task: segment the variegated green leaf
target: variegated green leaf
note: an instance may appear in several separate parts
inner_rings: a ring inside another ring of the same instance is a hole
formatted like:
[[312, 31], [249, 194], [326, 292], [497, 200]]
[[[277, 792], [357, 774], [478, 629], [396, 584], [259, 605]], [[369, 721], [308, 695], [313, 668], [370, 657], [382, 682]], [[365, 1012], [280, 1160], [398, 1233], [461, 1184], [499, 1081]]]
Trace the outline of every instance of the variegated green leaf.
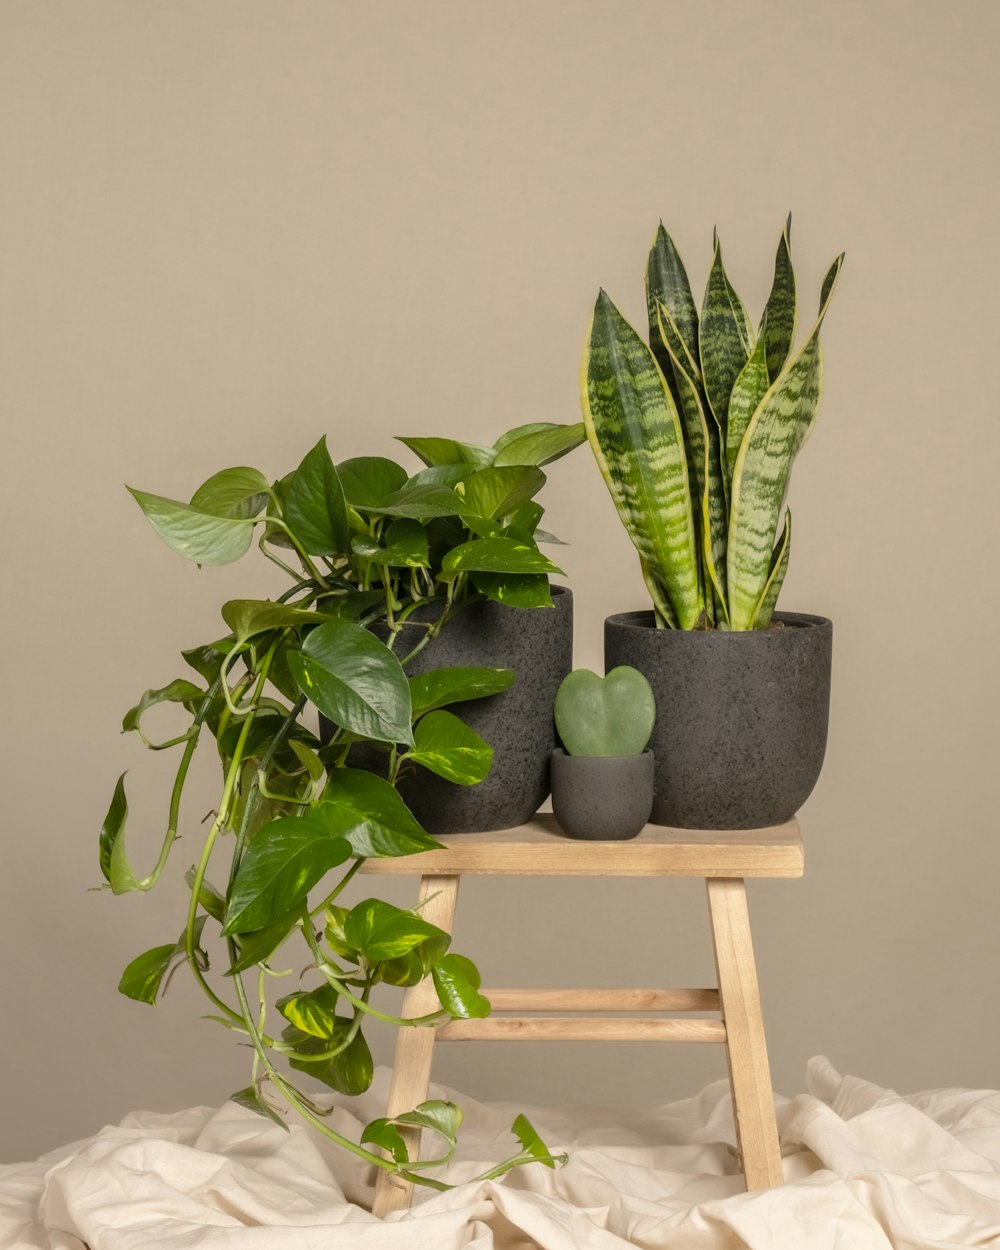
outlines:
[[662, 332], [657, 311], [657, 304], [661, 302], [669, 315], [669, 323], [676, 336], [670, 345], [690, 375], [695, 378], [700, 377], [698, 346], [698, 315], [687, 274], [680, 256], [661, 222], [651, 246], [646, 269], [646, 292], [651, 346], [667, 380], [671, 381], [671, 370], [666, 354], [662, 351], [660, 336]]
[[746, 313], [730, 285], [724, 270], [720, 245], [716, 237], [714, 259], [704, 297], [699, 334], [699, 351], [704, 387], [710, 407], [721, 432], [725, 433], [730, 395], [734, 384], [749, 356]]
[[769, 576], [750, 622], [750, 629], [766, 630], [770, 625], [774, 609], [788, 568], [791, 536], [791, 511], [786, 509], [784, 526], [781, 537], [772, 554], [772, 564]]
[[699, 584], [699, 560], [681, 418], [652, 352], [602, 291], [598, 297], [583, 357], [581, 391], [584, 421], [594, 454], [623, 523], [639, 553], [648, 583], [656, 587], [654, 604], [664, 621], [674, 619], [681, 628], [691, 629], [703, 614], [704, 604]]
[[722, 471], [719, 431], [714, 421], [707, 418], [701, 390], [669, 345], [675, 338], [669, 313], [661, 303], [659, 307], [658, 324], [675, 379], [684, 429], [689, 473], [692, 479], [692, 500], [701, 556], [703, 593], [711, 622], [728, 620], [725, 586], [726, 538], [728, 515], [725, 477]]
[[770, 382], [776, 379], [788, 356], [794, 337], [796, 314], [795, 280], [790, 253], [791, 214], [789, 214], [776, 254], [773, 283], [761, 321], [760, 336], [765, 341], [767, 368]]
[[732, 285], [727, 275], [726, 277], [726, 287], [735, 316], [742, 341], [748, 355], [752, 350], [754, 343], [754, 336], [750, 319], [744, 304]]
[[765, 318], [761, 334], [749, 359], [737, 378], [730, 397], [726, 436], [726, 455], [725, 459], [727, 478], [731, 482], [740, 446], [753, 415], [768, 389], [771, 381], [768, 368], [766, 352], [766, 333], [767, 323]]
[[728, 555], [728, 583], [732, 629], [749, 629], [771, 571], [772, 552], [779, 514], [784, 501], [792, 463], [815, 421], [821, 389], [822, 363], [819, 334], [844, 256], [837, 258], [824, 281], [819, 316], [804, 346], [792, 364], [787, 365], [762, 400], [749, 425], [735, 465], [732, 487]]

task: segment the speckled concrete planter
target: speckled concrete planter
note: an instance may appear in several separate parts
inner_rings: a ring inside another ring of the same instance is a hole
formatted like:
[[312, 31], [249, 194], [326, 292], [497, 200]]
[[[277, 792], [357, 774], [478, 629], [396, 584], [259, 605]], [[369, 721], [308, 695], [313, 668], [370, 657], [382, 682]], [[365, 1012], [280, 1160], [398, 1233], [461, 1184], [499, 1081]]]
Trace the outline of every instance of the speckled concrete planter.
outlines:
[[827, 740], [833, 624], [823, 617], [786, 613], [774, 614], [784, 628], [745, 632], [655, 630], [652, 611], [622, 613], [605, 621], [605, 667], [629, 664], [643, 672], [653, 687], [657, 705], [657, 721], [650, 744], [655, 758], [655, 791], [651, 822], [683, 828], [720, 829], [760, 828], [790, 820], [809, 796], [820, 774]]
[[[489, 601], [471, 605], [455, 616], [406, 668], [409, 675], [449, 666], [509, 667], [517, 674], [514, 686], [499, 695], [449, 706], [448, 710], [459, 716], [495, 749], [489, 776], [476, 786], [462, 787], [419, 768], [400, 781], [399, 791], [418, 819], [430, 833], [483, 832], [514, 827], [528, 821], [549, 794], [549, 757], [557, 742], [552, 711], [557, 687], [572, 665], [573, 604], [570, 590], [553, 586], [553, 609], [517, 609]], [[395, 649], [404, 656], [411, 648], [405, 633]], [[408, 628], [416, 643], [423, 631], [414, 626]]]
[[653, 799], [654, 762], [652, 752], [618, 757], [590, 757], [572, 756], [557, 747], [551, 757], [552, 810], [563, 832], [572, 838], [592, 840], [625, 840], [635, 837], [649, 820]]

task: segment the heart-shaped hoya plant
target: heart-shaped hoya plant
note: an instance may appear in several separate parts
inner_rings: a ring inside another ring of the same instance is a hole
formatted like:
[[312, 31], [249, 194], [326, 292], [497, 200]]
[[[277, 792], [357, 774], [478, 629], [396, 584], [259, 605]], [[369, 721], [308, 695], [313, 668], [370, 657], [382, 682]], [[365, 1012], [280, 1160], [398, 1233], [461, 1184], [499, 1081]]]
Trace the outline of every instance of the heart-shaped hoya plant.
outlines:
[[655, 699], [648, 680], [631, 666], [618, 666], [603, 678], [588, 669], [576, 669], [563, 679], [556, 696], [554, 708], [556, 726], [565, 749], [570, 755], [588, 757], [616, 757], [642, 754], [652, 733], [656, 715]]

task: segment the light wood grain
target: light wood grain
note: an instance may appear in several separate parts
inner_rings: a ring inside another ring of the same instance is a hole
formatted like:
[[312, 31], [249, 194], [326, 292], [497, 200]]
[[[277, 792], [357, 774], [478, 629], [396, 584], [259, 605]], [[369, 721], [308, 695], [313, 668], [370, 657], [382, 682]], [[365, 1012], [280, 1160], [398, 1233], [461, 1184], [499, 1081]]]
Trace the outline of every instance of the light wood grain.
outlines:
[[360, 871], [370, 874], [411, 875], [515, 875], [742, 878], [753, 877], [794, 878], [803, 875], [803, 849], [797, 820], [764, 830], [696, 831], [647, 826], [637, 838], [624, 841], [587, 841], [570, 839], [561, 834], [552, 816], [540, 815], [526, 825], [500, 833], [446, 835], [441, 849], [404, 857], [366, 860]]
[[[410, 1111], [427, 1098], [436, 1032], [434, 1028], [410, 1027], [399, 1029], [386, 1113], [390, 1117]], [[459, 886], [459, 877], [435, 876], [421, 878], [418, 894], [419, 901], [428, 900], [419, 912], [424, 919], [450, 933], [453, 925]], [[379, 1216], [408, 1207], [412, 1197], [412, 1183], [379, 1170], [372, 1213]], [[432, 983], [426, 979], [405, 992], [401, 1012], [402, 1017], [415, 1017], [427, 1014], [440, 1007]], [[412, 1159], [419, 1157], [420, 1129], [400, 1128]]]
[[578, 1012], [633, 1011], [685, 1012], [720, 1011], [720, 998], [717, 989], [570, 989], [505, 989], [485, 989], [481, 992], [490, 1000], [494, 1012], [513, 1011], [567, 1011]]
[[570, 1017], [526, 1017], [492, 1016], [485, 1019], [453, 1021], [438, 1028], [439, 1041], [497, 1040], [512, 1041], [542, 1041], [691, 1042], [725, 1043], [727, 1030], [722, 1020], [706, 1019], [609, 1019]]
[[783, 1178], [772, 1088], [744, 882], [738, 879], [714, 880], [706, 882], [724, 1022], [728, 1039], [727, 1050], [738, 1142], [748, 1191], [766, 1189], [783, 1183]]

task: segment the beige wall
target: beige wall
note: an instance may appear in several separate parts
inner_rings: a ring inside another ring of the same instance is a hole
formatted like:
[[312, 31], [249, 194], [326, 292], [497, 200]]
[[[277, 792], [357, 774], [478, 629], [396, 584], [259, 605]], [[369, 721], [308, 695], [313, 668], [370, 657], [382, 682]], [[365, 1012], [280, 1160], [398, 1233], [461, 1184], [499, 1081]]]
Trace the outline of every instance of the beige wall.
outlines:
[[[826, 263], [843, 248], [848, 262], [826, 330], [827, 386], [822, 418], [792, 483], [797, 542], [783, 604], [836, 619], [835, 692], [827, 770], [803, 814], [808, 868], [803, 883], [758, 883], [751, 892], [777, 1088], [800, 1091], [806, 1057], [824, 1051], [842, 1068], [900, 1088], [998, 1084], [997, 764], [996, 291], [998, 277], [995, 65], [1000, 9], [987, 2], [676, 3], [548, 3], [7, 0], [0, 4], [0, 301], [5, 478], [2, 961], [3, 1158], [27, 1157], [134, 1109], [217, 1101], [245, 1082], [245, 1057], [180, 980], [156, 1011], [120, 999], [114, 987], [125, 960], [177, 931], [182, 886], [119, 901], [96, 893], [95, 835], [117, 772], [131, 768], [133, 854], [149, 861], [162, 824], [168, 765], [117, 734], [120, 716], [141, 690], [180, 673], [176, 650], [213, 634], [223, 598], [268, 593], [278, 584], [252, 562], [200, 573], [157, 543], [121, 483], [182, 497], [212, 470], [241, 462], [283, 472], [325, 431], [336, 454], [391, 453], [393, 433], [438, 432], [485, 440], [516, 421], [577, 419], [577, 367], [584, 329], [599, 284], [641, 319], [644, 248], [662, 214], [701, 285], [717, 222], [735, 283], [759, 312], [780, 223], [790, 207], [802, 297], [811, 307]], [[472, 883], [459, 940], [495, 981], [544, 981], [549, 959], [565, 982], [696, 983], [710, 975], [701, 893], [694, 883]], [[566, 1052], [528, 1046], [445, 1049], [438, 1074], [474, 1094], [516, 1100], [665, 1101], [723, 1074], [718, 1050], [580, 1047]], [[577, 663], [598, 665], [603, 615], [643, 603], [634, 558], [585, 450], [554, 469], [547, 500], [577, 598]], [[207, 777], [186, 810], [193, 825], [212, 801]], [[190, 840], [175, 850], [175, 878], [191, 859]]]

